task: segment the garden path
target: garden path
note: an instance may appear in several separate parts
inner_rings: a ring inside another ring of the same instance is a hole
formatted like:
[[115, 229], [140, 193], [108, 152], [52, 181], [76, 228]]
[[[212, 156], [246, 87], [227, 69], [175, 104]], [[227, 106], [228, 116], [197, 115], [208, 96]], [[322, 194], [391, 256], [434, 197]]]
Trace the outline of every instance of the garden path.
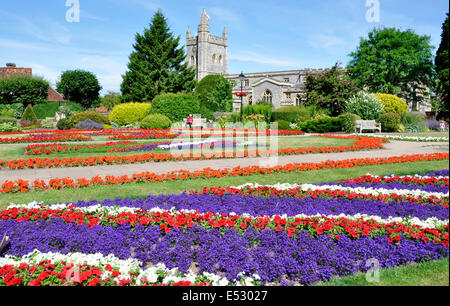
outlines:
[[84, 167], [41, 169], [0, 170], [0, 184], [9, 179], [14, 181], [19, 179], [33, 181], [37, 179], [47, 181], [53, 178], [62, 178], [69, 177], [73, 179], [84, 178], [90, 178], [98, 175], [102, 177], [109, 175], [117, 176], [124, 175], [131, 175], [136, 173], [149, 172], [160, 174], [178, 170], [187, 170], [191, 171], [200, 170], [206, 168], [218, 169], [231, 168], [239, 166], [243, 167], [256, 165], [265, 166], [283, 165], [291, 163], [297, 163], [310, 162], [312, 163], [330, 160], [340, 160], [358, 158], [372, 158], [398, 156], [409, 154], [420, 154], [442, 152], [449, 152], [449, 144], [445, 142], [418, 142], [392, 141], [389, 143], [384, 144], [385, 149], [377, 150], [334, 153], [328, 153], [297, 155], [278, 156], [274, 163], [268, 165], [268, 158], [253, 157], [230, 159], [204, 160], [171, 162], [163, 162], [157, 163], [153, 162], [142, 164], [112, 165]]

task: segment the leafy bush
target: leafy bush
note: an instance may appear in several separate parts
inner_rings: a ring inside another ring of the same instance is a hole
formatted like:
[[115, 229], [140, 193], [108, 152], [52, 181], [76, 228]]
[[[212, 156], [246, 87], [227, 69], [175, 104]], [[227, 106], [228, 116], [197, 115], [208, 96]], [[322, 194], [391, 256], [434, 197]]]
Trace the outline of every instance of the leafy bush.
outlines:
[[14, 118], [9, 116], [0, 116], [0, 124], [3, 123], [17, 123], [17, 119]]
[[9, 122], [3, 122], [5, 123], [0, 123], [0, 132], [16, 132], [21, 130], [21, 129], [18, 125], [16, 121], [15, 123]]
[[349, 99], [346, 104], [346, 112], [355, 114], [359, 116], [363, 120], [378, 120], [383, 111], [383, 105], [378, 98], [377, 98], [372, 94], [362, 91], [356, 95]]
[[279, 120], [274, 122], [278, 124], [278, 130], [290, 130], [290, 123], [284, 120]]
[[[115, 123], [120, 126], [124, 126], [138, 122], [144, 118], [148, 115], [152, 107], [151, 103], [145, 103], [131, 102], [129, 103], [125, 103], [117, 105], [113, 108], [109, 116], [110, 121]], [[107, 121], [103, 123], [108, 123]]]
[[355, 131], [356, 120], [361, 120], [361, 118], [357, 115], [350, 113], [343, 113], [345, 114], [341, 114], [339, 117], [341, 120], [342, 128], [344, 132], [349, 133], [354, 133]]
[[265, 121], [270, 122], [272, 115], [273, 110], [271, 105], [249, 105], [243, 107], [243, 111], [242, 112], [244, 116], [257, 115], [262, 115], [265, 117]]
[[409, 132], [424, 132], [428, 129], [427, 128], [425, 120], [425, 115], [419, 112], [406, 112], [408, 113], [402, 115], [401, 118], [401, 122], [404, 126], [406, 131]]
[[200, 80], [197, 84], [194, 93], [201, 106], [205, 107], [212, 112], [220, 111], [225, 112], [232, 111], [233, 103], [232, 83], [221, 75], [208, 75]]
[[383, 113], [380, 117], [378, 122], [381, 123], [382, 129], [382, 131], [387, 132], [397, 132], [399, 128], [401, 117], [399, 114], [391, 112], [387, 113]]
[[48, 119], [45, 119], [41, 121], [41, 127], [44, 128], [48, 129], [52, 129], [54, 128], [54, 124], [52, 120]]
[[74, 113], [83, 111], [83, 107], [79, 104], [74, 102], [64, 102], [60, 104], [59, 102], [50, 102], [37, 105], [33, 108], [38, 119], [44, 119], [50, 117], [55, 117], [57, 111], [61, 111], [68, 118]]
[[31, 124], [35, 124], [38, 120], [35, 114], [32, 106], [30, 105], [28, 105], [25, 110], [23, 114], [21, 119], [21, 123], [24, 122], [30, 122]]
[[402, 99], [394, 95], [381, 93], [378, 93], [374, 96], [379, 99], [383, 105], [384, 106], [383, 113], [395, 113], [401, 115], [401, 114], [405, 114], [407, 111], [407, 103]]
[[101, 105], [107, 108], [109, 111], [113, 109], [115, 106], [120, 104], [121, 102], [121, 97], [120, 93], [116, 92], [109, 91], [105, 96], [101, 98]]
[[109, 121], [107, 116], [102, 115], [99, 113], [95, 111], [86, 111], [82, 112], [79, 112], [72, 115], [69, 119], [71, 122], [73, 126], [87, 119], [89, 119], [96, 122], [105, 124], [109, 124]]
[[87, 119], [83, 121], [75, 125], [77, 126], [74, 126], [78, 129], [95, 130], [99, 130], [104, 128], [104, 125], [101, 123], [96, 122], [89, 119]]
[[299, 117], [301, 113], [303, 113], [298, 107], [294, 106], [286, 106], [277, 109], [273, 111], [272, 116], [272, 121], [276, 121], [283, 120], [288, 122], [291, 123], [296, 122]]
[[22, 103], [16, 103], [12, 104], [0, 104], [0, 116], [9, 116], [17, 118], [15, 119], [20, 119], [24, 111], [24, 107]]
[[49, 83], [41, 78], [26, 76], [13, 76], [15, 77], [3, 78], [0, 79], [0, 104], [12, 104], [19, 103], [23, 105], [31, 104], [35, 105], [46, 102], [48, 95]]
[[67, 100], [73, 101], [78, 103], [87, 109], [93, 106], [98, 106], [100, 103], [99, 93], [102, 88], [99, 83], [97, 77], [93, 73], [86, 71], [80, 70], [64, 71], [60, 77], [60, 81], [56, 84], [58, 92], [62, 93]]
[[300, 125], [301, 129], [301, 130], [310, 133], [322, 133], [342, 131], [342, 118], [336, 117], [321, 117], [323, 118], [309, 120]]
[[171, 127], [172, 123], [168, 117], [164, 115], [158, 114], [152, 114], [147, 116], [139, 123], [141, 124], [141, 128], [146, 129], [167, 129]]
[[57, 122], [56, 126], [58, 130], [69, 130], [73, 128], [74, 126], [70, 120], [68, 119], [61, 119]]
[[[181, 122], [191, 114], [198, 114], [200, 111], [200, 104], [197, 98], [190, 94], [176, 94], [170, 93], [156, 96], [152, 103], [151, 114], [161, 114], [166, 116], [173, 122]], [[206, 115], [202, 113], [202, 117]]]

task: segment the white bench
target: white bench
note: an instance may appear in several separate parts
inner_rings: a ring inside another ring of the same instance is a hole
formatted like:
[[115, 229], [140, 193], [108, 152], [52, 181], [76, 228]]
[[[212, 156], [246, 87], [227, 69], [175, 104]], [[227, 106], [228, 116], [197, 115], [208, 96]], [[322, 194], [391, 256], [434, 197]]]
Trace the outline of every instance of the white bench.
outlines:
[[376, 122], [375, 120], [356, 120], [355, 125], [355, 134], [359, 129], [359, 133], [362, 133], [363, 130], [378, 130], [381, 134], [381, 124]]

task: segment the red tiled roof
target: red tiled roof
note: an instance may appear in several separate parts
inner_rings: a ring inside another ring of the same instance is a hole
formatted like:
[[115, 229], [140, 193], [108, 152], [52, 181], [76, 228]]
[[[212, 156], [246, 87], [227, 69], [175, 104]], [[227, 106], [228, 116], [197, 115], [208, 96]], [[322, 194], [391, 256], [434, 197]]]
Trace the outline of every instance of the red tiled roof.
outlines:
[[0, 67], [0, 78], [16, 76], [16, 75], [25, 76], [32, 76], [32, 68], [25, 68], [7, 67]]
[[62, 95], [55, 90], [53, 88], [49, 87], [48, 92], [48, 96], [47, 100], [50, 102], [64, 102], [66, 101]]

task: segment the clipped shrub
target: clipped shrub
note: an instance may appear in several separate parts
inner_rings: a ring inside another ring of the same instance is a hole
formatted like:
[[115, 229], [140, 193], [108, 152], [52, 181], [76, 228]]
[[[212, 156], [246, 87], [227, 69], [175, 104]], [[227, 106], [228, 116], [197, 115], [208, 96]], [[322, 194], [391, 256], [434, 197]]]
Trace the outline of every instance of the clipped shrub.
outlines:
[[86, 111], [82, 112], [79, 112], [72, 115], [69, 119], [71, 122], [73, 126], [87, 119], [89, 119], [98, 123], [109, 124], [109, 122], [108, 117], [99, 113], [95, 111]]
[[378, 122], [381, 123], [382, 129], [382, 131], [387, 132], [397, 132], [399, 128], [401, 117], [399, 114], [391, 112], [387, 113], [383, 113], [380, 117]]
[[396, 96], [391, 94], [378, 93], [374, 96], [379, 99], [383, 105], [384, 106], [383, 113], [395, 113], [401, 115], [401, 114], [405, 114], [407, 111], [407, 103], [402, 99]]
[[404, 126], [405, 127], [405, 131], [410, 132], [423, 132], [427, 131], [427, 128], [425, 120], [425, 115], [419, 112], [408, 112], [402, 115], [401, 116], [401, 122]]
[[361, 118], [357, 115], [350, 113], [343, 113], [345, 114], [341, 114], [338, 118], [342, 119], [341, 120], [342, 130], [347, 133], [354, 133], [355, 131], [356, 120], [361, 120]]
[[45, 119], [41, 121], [41, 127], [44, 128], [48, 129], [52, 129], [54, 128], [54, 124], [52, 120], [48, 119]]
[[276, 121], [283, 120], [288, 122], [291, 123], [296, 122], [299, 117], [301, 113], [303, 113], [298, 107], [294, 106], [286, 106], [277, 109], [273, 111], [272, 116], [272, 121]]
[[164, 115], [160, 114], [152, 114], [147, 116], [140, 122], [141, 128], [146, 129], [168, 129], [171, 127], [172, 123], [168, 117]]
[[[125, 103], [114, 106], [114, 107], [109, 115], [109, 120], [115, 123], [120, 126], [124, 126], [135, 123], [140, 121], [148, 115], [152, 107], [151, 103], [145, 103], [131, 102], [129, 103]], [[102, 122], [107, 124], [110, 122]]]
[[[161, 114], [166, 116], [173, 122], [181, 122], [191, 114], [199, 114], [201, 109], [198, 99], [194, 96], [190, 94], [177, 94], [169, 93], [156, 96], [152, 102], [151, 114]], [[203, 118], [208, 118], [209, 115], [206, 112], [207, 108], [203, 106], [203, 110], [201, 113]], [[207, 109], [211, 116], [212, 116], [211, 110]]]
[[101, 123], [96, 122], [89, 119], [87, 119], [83, 121], [75, 125], [75, 126], [77, 129], [94, 130], [99, 130], [104, 128], [104, 125]]
[[[32, 125], [36, 123], [38, 120], [33, 110], [33, 107], [30, 105], [28, 105], [25, 110], [23, 114], [21, 119], [21, 123], [31, 123]], [[24, 126], [23, 124], [22, 126]]]
[[362, 91], [356, 95], [351, 98], [347, 101], [345, 111], [359, 116], [363, 120], [377, 120], [383, 112], [384, 107], [380, 100], [372, 94]]
[[70, 120], [68, 119], [61, 119], [57, 122], [56, 126], [58, 130], [69, 130], [73, 128], [74, 126]]
[[301, 130], [310, 133], [322, 133], [335, 132], [342, 131], [342, 118], [336, 117], [321, 117], [323, 118], [309, 120], [300, 125]]
[[283, 120], [279, 120], [274, 122], [278, 124], [278, 130], [290, 130], [290, 123], [287, 121]]

